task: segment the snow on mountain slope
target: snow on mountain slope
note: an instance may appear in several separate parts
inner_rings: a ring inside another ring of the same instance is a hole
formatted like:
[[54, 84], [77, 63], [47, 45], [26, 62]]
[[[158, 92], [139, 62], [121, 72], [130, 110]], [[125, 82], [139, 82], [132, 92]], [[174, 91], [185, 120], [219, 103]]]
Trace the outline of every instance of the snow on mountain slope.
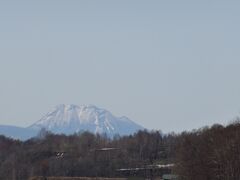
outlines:
[[94, 133], [98, 133], [100, 134], [105, 133], [110, 136], [117, 134], [122, 135], [128, 135], [144, 128], [130, 120], [126, 117], [122, 117], [118, 118], [113, 115], [108, 111], [97, 107], [93, 105], [84, 105], [80, 106], [74, 105], [66, 105], [62, 104], [57, 106], [51, 111], [44, 116], [38, 121], [29, 127], [29, 129], [38, 130], [44, 128], [54, 133], [72, 134], [76, 132], [83, 131], [89, 131]]

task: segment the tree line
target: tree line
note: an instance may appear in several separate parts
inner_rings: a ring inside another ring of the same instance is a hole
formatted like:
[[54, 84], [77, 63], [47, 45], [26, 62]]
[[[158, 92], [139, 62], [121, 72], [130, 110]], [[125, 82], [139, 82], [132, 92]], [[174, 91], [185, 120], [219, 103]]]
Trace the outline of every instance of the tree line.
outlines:
[[188, 180], [234, 180], [240, 178], [240, 123], [238, 121], [226, 126], [216, 125], [178, 134], [172, 133], [164, 134], [159, 131], [140, 131], [132, 135], [120, 137], [116, 135], [114, 138], [109, 138], [105, 135], [95, 135], [88, 132], [83, 132], [68, 136], [52, 134], [46, 131], [42, 131], [37, 138], [33, 138], [23, 142], [2, 136], [0, 136], [0, 179], [7, 180], [20, 180], [27, 179], [32, 176], [60, 176], [109, 177], [121, 177], [117, 169], [126, 168], [142, 167], [153, 164], [170, 164], [174, 163], [173, 173], [178, 175], [179, 179]]
[[176, 173], [180, 175], [181, 179], [194, 180], [236, 180], [240, 178], [240, 125], [239, 120], [225, 127], [217, 124], [212, 126], [211, 128], [206, 127], [200, 129], [196, 131], [189, 132], [185, 132], [178, 136], [176, 142], [177, 142], [176, 147], [175, 157], [176, 167]]

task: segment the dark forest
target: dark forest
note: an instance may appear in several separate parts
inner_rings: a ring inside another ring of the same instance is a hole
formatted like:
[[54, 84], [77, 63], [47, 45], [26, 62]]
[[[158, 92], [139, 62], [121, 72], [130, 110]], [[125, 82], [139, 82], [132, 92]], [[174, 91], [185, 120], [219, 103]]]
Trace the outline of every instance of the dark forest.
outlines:
[[[179, 179], [188, 180], [232, 180], [240, 178], [240, 123], [237, 121], [226, 126], [216, 124], [211, 127], [206, 127], [188, 132], [163, 134], [159, 131], [139, 131], [133, 135], [121, 137], [116, 135], [113, 139], [103, 135], [95, 135], [88, 132], [84, 132], [68, 136], [64, 135], [56, 135], [43, 130], [37, 138], [33, 138], [24, 142], [0, 136], [0, 180], [20, 180], [27, 179], [32, 176], [63, 176], [74, 177], [78, 176], [87, 177], [122, 177], [117, 170], [121, 168], [131, 168], [157, 164], [174, 164], [173, 173], [178, 175]], [[111, 152], [106, 150], [111, 148]]]

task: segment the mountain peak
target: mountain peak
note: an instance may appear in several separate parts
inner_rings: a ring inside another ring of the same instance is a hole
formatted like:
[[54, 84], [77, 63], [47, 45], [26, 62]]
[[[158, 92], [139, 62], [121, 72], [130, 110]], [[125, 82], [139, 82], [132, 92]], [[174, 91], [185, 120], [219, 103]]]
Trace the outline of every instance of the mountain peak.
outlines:
[[100, 134], [105, 133], [111, 136], [115, 134], [124, 135], [131, 134], [143, 128], [139, 125], [130, 120], [124, 116], [119, 118], [113, 115], [108, 111], [104, 109], [99, 108], [94, 105], [80, 105], [80, 106], [72, 104], [61, 104], [56, 106], [53, 110], [49, 112], [38, 121], [28, 128], [35, 129], [39, 129], [44, 128], [55, 133], [72, 134], [81, 131], [89, 131], [94, 133], [98, 133]]
[[68, 111], [80, 109], [84, 110], [88, 109], [99, 110], [101, 109], [96, 106], [91, 104], [81, 105], [80, 106], [73, 104], [60, 104], [54, 107], [56, 108], [53, 109], [57, 110], [62, 111]]
[[59, 109], [72, 108], [76, 108], [79, 106], [72, 104], [60, 104], [55, 107], [55, 108]]

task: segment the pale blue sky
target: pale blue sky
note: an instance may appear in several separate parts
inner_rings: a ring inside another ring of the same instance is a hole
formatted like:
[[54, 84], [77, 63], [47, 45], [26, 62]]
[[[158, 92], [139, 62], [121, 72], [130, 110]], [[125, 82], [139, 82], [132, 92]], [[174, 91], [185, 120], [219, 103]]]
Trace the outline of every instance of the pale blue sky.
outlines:
[[3, 0], [0, 3], [0, 124], [27, 126], [39, 119], [56, 105], [64, 103], [71, 104], [94, 104], [109, 110], [115, 115], [120, 116], [124, 115], [149, 129], [160, 129], [164, 132], [188, 130], [216, 123], [226, 124], [240, 113], [240, 22], [240, 1], [226, 0], [175, 1], [127, 0], [110, 1], [90, 0], [38, 0], [21, 1]]

